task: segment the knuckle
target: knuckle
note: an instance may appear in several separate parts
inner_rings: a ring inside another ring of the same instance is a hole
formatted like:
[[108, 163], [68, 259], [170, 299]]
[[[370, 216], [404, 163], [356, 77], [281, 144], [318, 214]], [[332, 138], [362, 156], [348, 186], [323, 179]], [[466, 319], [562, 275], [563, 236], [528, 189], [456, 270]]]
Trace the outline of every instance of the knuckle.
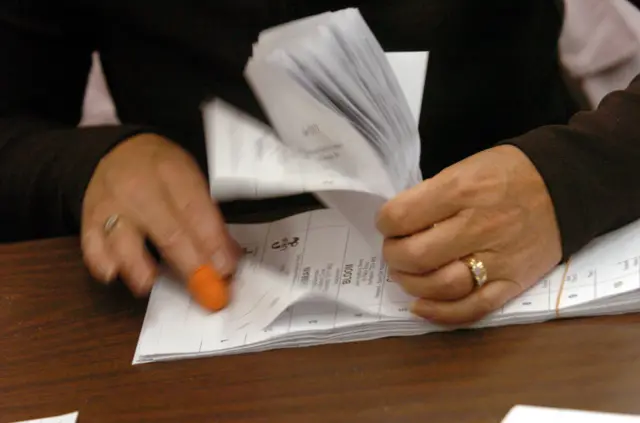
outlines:
[[474, 223], [475, 233], [479, 236], [483, 236], [492, 235], [494, 236], [507, 228], [502, 221], [504, 221], [500, 211], [493, 211], [489, 213], [476, 213], [474, 219]]
[[383, 232], [403, 232], [403, 228], [405, 227], [405, 223], [408, 217], [408, 208], [404, 206], [401, 202], [395, 201], [391, 201], [382, 206], [380, 213], [380, 230]]
[[466, 183], [465, 181], [458, 181], [456, 184], [456, 195], [463, 203], [467, 204], [473, 202], [477, 196], [477, 189], [475, 184]]
[[520, 222], [522, 217], [521, 209], [517, 207], [509, 207], [507, 208], [502, 208], [492, 213], [487, 215], [487, 225], [492, 231], [496, 231], [499, 229], [503, 229], [507, 227], [512, 228]]
[[485, 235], [484, 229], [483, 218], [479, 210], [475, 208], [466, 208], [458, 214], [457, 219], [460, 219], [460, 224], [455, 226], [452, 230], [451, 239], [465, 239], [474, 240], [479, 239]]
[[459, 278], [454, 275], [450, 272], [445, 272], [441, 275], [439, 283], [440, 287], [440, 291], [444, 294], [455, 297], [459, 295], [463, 290], [464, 292], [464, 287]]
[[410, 238], [400, 240], [388, 240], [383, 243], [382, 251], [383, 257], [390, 269], [395, 269], [410, 273], [414, 273], [421, 272], [424, 267], [423, 261], [424, 259], [424, 249], [420, 243]]
[[[141, 207], [145, 204], [152, 186], [151, 178], [142, 171], [130, 174], [115, 176], [105, 180], [108, 195], [110, 196], [110, 201], [115, 201], [121, 203], [121, 205], [127, 205]], [[103, 198], [103, 203], [107, 200]]]
[[495, 254], [485, 260], [490, 279], [494, 280], [499, 279], [512, 281], [513, 277], [518, 277], [522, 272], [526, 273], [529, 269], [527, 262], [521, 262], [518, 258], [511, 255], [503, 254]]
[[396, 250], [397, 248], [397, 242], [388, 240], [384, 240], [382, 248], [382, 255], [388, 267], [391, 269], [398, 266]]
[[421, 269], [424, 267], [422, 263], [424, 259], [425, 254], [425, 250], [422, 243], [409, 238], [404, 244], [404, 248], [402, 249], [401, 253], [405, 261], [411, 263], [412, 267], [417, 269]]
[[216, 246], [222, 243], [224, 236], [224, 226], [214, 212], [212, 205], [205, 203], [209, 200], [206, 196], [192, 195], [179, 206], [181, 217], [185, 223], [201, 238], [209, 243], [213, 242]]
[[467, 231], [469, 227], [473, 226], [473, 225], [477, 218], [478, 210], [475, 208], [466, 208], [459, 212], [458, 217], [461, 221], [462, 225], [460, 225], [459, 230], [461, 232]]
[[525, 224], [522, 219], [522, 211], [515, 207], [505, 208], [506, 209], [483, 210], [476, 213], [472, 219], [471, 232], [475, 237], [486, 239], [489, 246], [493, 248], [499, 248], [511, 244], [519, 239], [524, 232], [523, 228]]
[[394, 276], [394, 280], [402, 289], [406, 294], [416, 297], [423, 298], [428, 297], [428, 295], [425, 295], [425, 286], [421, 280], [413, 280], [412, 278], [401, 275], [396, 275], [398, 276]]
[[[171, 148], [171, 149], [163, 152], [163, 154], [157, 154], [154, 158], [155, 169], [159, 173], [167, 177], [183, 175], [187, 172], [193, 173], [194, 178], [193, 182], [201, 182], [197, 168], [197, 163], [193, 157], [181, 148]], [[165, 154], [166, 152], [170, 152], [170, 154]]]
[[178, 249], [182, 247], [187, 241], [187, 235], [184, 229], [180, 226], [174, 226], [164, 230], [159, 235], [157, 243], [159, 248], [168, 251]]
[[83, 250], [83, 260], [89, 271], [94, 277], [103, 276], [100, 271], [101, 267], [100, 265], [100, 261], [99, 257], [95, 254], [89, 251]]
[[472, 183], [466, 178], [458, 174], [453, 174], [449, 179], [447, 183], [447, 188], [460, 203], [467, 204], [477, 196], [478, 192], [477, 183]]
[[102, 171], [102, 179], [105, 185], [108, 189], [120, 191], [128, 191], [140, 189], [141, 185], [146, 185], [149, 178], [145, 177], [149, 172], [144, 160], [140, 160], [135, 166], [127, 162], [121, 163], [116, 163], [105, 167]]
[[134, 198], [145, 192], [148, 188], [148, 179], [141, 174], [137, 173], [124, 178], [116, 185], [112, 185], [112, 187], [118, 186], [116, 193], [121, 193], [128, 198]]
[[81, 240], [81, 245], [82, 257], [85, 264], [90, 275], [97, 280], [106, 281], [113, 277], [113, 273], [115, 270], [112, 265], [109, 257], [103, 252], [86, 244], [84, 237]]
[[116, 186], [121, 183], [121, 168], [114, 166], [105, 166], [102, 170], [101, 174], [103, 182], [107, 187]]
[[212, 223], [210, 219], [212, 217], [207, 215], [206, 210], [202, 207], [202, 203], [197, 200], [194, 196], [189, 196], [185, 201], [178, 205], [179, 212], [183, 221], [189, 226], [196, 230], [197, 233], [207, 236], [211, 234], [210, 228]]
[[179, 174], [183, 170], [181, 161], [169, 156], [161, 155], [163, 156], [157, 156], [155, 161], [155, 165], [157, 172], [164, 175], [168, 177]]
[[419, 307], [415, 307], [413, 311], [415, 315], [424, 319], [431, 320], [435, 319], [434, 318], [433, 314], [428, 312], [425, 310]]
[[106, 281], [107, 279], [105, 276], [104, 272], [101, 270], [102, 268], [96, 264], [91, 265], [87, 263], [87, 269], [92, 278], [99, 281]]
[[506, 197], [506, 187], [508, 182], [503, 172], [497, 170], [493, 167], [489, 167], [476, 170], [470, 173], [457, 173], [453, 174], [448, 182], [448, 188], [454, 194], [453, 197], [458, 200], [461, 204], [465, 205], [486, 206], [500, 202]]
[[400, 272], [390, 271], [389, 275], [389, 279], [391, 280], [404, 291], [410, 294], [413, 294], [413, 292], [408, 292], [413, 290], [414, 284], [410, 283], [410, 282], [406, 276]]
[[83, 232], [80, 238], [80, 244], [83, 257], [88, 264], [93, 264], [100, 260], [101, 254], [98, 244], [99, 241], [96, 238], [95, 232]]

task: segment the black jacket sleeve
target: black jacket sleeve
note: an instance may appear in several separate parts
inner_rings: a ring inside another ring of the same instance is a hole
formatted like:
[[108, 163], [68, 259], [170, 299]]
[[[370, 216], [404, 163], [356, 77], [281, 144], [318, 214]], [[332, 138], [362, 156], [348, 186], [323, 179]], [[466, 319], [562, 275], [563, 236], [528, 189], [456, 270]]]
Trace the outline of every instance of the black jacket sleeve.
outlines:
[[576, 114], [567, 125], [552, 125], [539, 128], [505, 142], [517, 146], [530, 158], [545, 181], [554, 205], [563, 243], [563, 254], [565, 259], [596, 237], [640, 218], [640, 189], [635, 171], [640, 163], [640, 75], [625, 89], [612, 93], [605, 97], [596, 110]]
[[141, 128], [126, 126], [110, 126], [87, 128], [78, 128], [92, 52], [91, 38], [76, 21], [84, 21], [81, 17], [65, 11], [58, 3], [45, 0], [3, 0], [0, 4], [0, 241], [12, 241], [72, 234], [79, 230], [83, 193], [95, 167], [106, 152], [120, 141], [138, 132]]

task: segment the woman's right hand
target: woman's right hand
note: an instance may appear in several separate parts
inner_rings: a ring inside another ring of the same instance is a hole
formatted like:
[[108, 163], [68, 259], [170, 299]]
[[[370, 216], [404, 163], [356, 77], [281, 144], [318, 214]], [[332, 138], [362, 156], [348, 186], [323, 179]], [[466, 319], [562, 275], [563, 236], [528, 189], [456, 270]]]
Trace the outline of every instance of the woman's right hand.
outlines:
[[206, 181], [192, 157], [175, 143], [155, 134], [141, 134], [124, 141], [107, 154], [97, 166], [85, 192], [83, 206], [81, 236], [84, 259], [93, 276], [107, 283], [119, 276], [135, 295], [143, 296], [148, 294], [155, 280], [157, 264], [145, 246], [145, 240], [149, 239], [169, 265], [186, 281], [203, 265], [212, 265], [221, 277], [229, 277], [234, 273], [240, 254], [240, 248], [226, 231], [222, 216], [210, 194]]

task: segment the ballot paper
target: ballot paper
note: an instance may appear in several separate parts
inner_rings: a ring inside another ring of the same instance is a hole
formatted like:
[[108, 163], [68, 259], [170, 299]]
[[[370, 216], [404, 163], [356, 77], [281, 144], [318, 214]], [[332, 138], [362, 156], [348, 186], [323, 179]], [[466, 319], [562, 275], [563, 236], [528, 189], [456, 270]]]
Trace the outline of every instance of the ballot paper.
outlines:
[[[414, 299], [389, 280], [373, 218], [380, 204], [403, 189], [420, 181], [418, 158], [420, 149], [417, 128], [427, 57], [424, 53], [384, 53], [355, 8], [313, 17], [262, 33], [245, 72], [272, 123], [268, 128], [218, 99], [204, 109], [212, 193], [217, 199], [262, 198], [304, 192], [314, 193], [327, 207], [267, 223], [230, 225], [229, 230], [246, 252], [233, 281], [230, 306], [217, 314], [209, 314], [194, 303], [180, 282], [168, 272], [162, 274], [153, 289], [133, 361], [137, 363], [366, 340], [392, 336], [407, 336], [447, 330], [413, 316], [408, 309]], [[563, 317], [621, 313], [640, 310], [638, 291], [640, 287], [640, 221], [596, 240], [567, 263], [557, 267], [526, 292], [471, 327], [475, 328], [536, 322]]]
[[74, 412], [63, 415], [52, 417], [31, 420], [19, 422], [14, 423], [75, 423], [77, 420], [78, 412]]
[[633, 415], [574, 410], [532, 406], [517, 405], [513, 407], [501, 423], [605, 423], [640, 423], [640, 416]]

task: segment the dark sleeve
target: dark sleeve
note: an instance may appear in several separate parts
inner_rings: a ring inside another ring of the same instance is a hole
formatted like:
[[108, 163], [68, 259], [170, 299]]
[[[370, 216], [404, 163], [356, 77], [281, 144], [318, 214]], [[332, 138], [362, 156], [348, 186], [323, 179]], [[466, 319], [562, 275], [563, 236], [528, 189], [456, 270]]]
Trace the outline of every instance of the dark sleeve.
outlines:
[[363, 17], [386, 51], [410, 51], [465, 50], [481, 47], [502, 48], [516, 44], [520, 44], [522, 32], [538, 31], [533, 25], [549, 7], [559, 10], [562, 6], [562, 0], [483, 0], [371, 0], [361, 2], [358, 7]]
[[506, 142], [519, 147], [530, 158], [545, 181], [554, 205], [562, 237], [563, 255], [565, 259], [596, 237], [640, 218], [640, 188], [638, 184], [636, 171], [640, 165], [640, 74], [634, 80], [627, 89], [611, 93], [602, 100], [596, 110], [576, 114], [567, 125], [547, 126], [538, 128]]
[[89, 35], [73, 25], [72, 20], [82, 20], [55, 2], [44, 0], [1, 0], [0, 5], [0, 241], [8, 241], [65, 235], [78, 232], [83, 195], [95, 167], [103, 155], [120, 141], [137, 132], [139, 128], [124, 126], [109, 126], [80, 129], [76, 127], [80, 119], [92, 50]]

